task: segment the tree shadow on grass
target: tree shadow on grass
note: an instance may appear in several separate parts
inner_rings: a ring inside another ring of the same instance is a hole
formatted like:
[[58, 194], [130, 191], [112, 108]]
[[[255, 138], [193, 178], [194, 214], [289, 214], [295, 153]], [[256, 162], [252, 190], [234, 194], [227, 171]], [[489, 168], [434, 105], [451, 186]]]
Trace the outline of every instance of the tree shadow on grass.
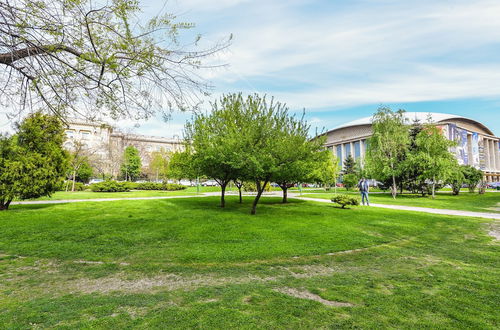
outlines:
[[15, 205], [11, 205], [7, 211], [1, 211], [6, 213], [13, 212], [20, 212], [25, 211], [42, 209], [51, 208], [55, 206], [61, 204], [13, 204]]

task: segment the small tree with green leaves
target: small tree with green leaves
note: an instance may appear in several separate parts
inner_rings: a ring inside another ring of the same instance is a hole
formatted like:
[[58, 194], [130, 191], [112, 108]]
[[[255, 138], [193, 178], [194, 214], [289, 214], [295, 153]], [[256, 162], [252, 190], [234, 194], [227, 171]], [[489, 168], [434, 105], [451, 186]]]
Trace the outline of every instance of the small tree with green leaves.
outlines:
[[322, 155], [322, 157], [313, 165], [315, 166], [308, 181], [315, 182], [321, 184], [326, 190], [330, 190], [332, 186], [335, 186], [336, 184], [339, 172], [338, 158], [330, 151], [328, 151]]
[[132, 181], [136, 179], [140, 176], [141, 172], [142, 162], [140, 157], [139, 152], [134, 146], [129, 146], [125, 148], [122, 165], [121, 166], [121, 172], [123, 177], [128, 181]]
[[151, 155], [148, 169], [149, 175], [155, 178], [155, 181], [164, 180], [168, 177], [168, 168], [170, 153], [162, 149], [159, 151], [155, 151], [151, 153]]
[[346, 174], [356, 174], [356, 170], [357, 168], [356, 166], [357, 164], [355, 160], [350, 153], [347, 158], [344, 160], [344, 164], [343, 173]]
[[435, 190], [437, 182], [445, 182], [452, 173], [453, 170], [456, 169], [458, 164], [456, 158], [449, 152], [449, 148], [454, 145], [455, 142], [448, 140], [435, 125], [431, 123], [429, 118], [429, 123], [425, 124], [423, 128], [416, 137], [415, 142], [416, 146], [412, 153], [408, 155], [408, 163], [418, 165], [422, 169], [420, 177], [421, 180], [431, 182], [432, 198], [435, 198]]
[[400, 160], [403, 159], [408, 149], [409, 141], [409, 135], [408, 128], [406, 124], [403, 110], [394, 112], [389, 108], [381, 107], [373, 117], [372, 126], [373, 134], [369, 141], [369, 146], [366, 157], [366, 166], [373, 177], [381, 181], [392, 180], [391, 193], [394, 199], [397, 194], [397, 183], [396, 179], [401, 171], [401, 164]]
[[461, 171], [464, 177], [464, 183], [468, 185], [467, 186], [469, 190], [469, 192], [474, 193], [475, 190], [480, 183], [484, 176], [483, 172], [480, 170], [475, 168], [475, 167], [468, 165], [464, 165], [462, 166], [461, 167]]
[[17, 133], [12, 137], [0, 136], [0, 210], [7, 210], [13, 199], [28, 199], [48, 196], [60, 186], [67, 168], [67, 154], [62, 147], [64, 136], [64, 130], [61, 121], [55, 117], [38, 113], [34, 113], [26, 118], [21, 124], [17, 125]]

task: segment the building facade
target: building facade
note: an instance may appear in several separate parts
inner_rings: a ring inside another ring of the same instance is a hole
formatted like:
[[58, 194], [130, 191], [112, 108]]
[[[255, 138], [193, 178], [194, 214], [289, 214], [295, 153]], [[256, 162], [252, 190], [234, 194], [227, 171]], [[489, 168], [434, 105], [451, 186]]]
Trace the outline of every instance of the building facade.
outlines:
[[63, 146], [68, 150], [74, 150], [79, 145], [83, 146], [87, 155], [91, 158], [94, 166], [99, 173], [109, 174], [115, 177], [119, 174], [125, 148], [129, 146], [133, 146], [137, 148], [141, 157], [143, 167], [147, 168], [151, 159], [151, 154], [156, 151], [174, 152], [183, 150], [184, 146], [183, 141], [178, 138], [167, 138], [124, 133], [119, 131], [106, 123], [91, 122], [75, 119], [68, 119], [66, 123], [66, 139]]
[[[439, 113], [406, 112], [405, 117], [410, 125], [415, 119], [423, 123], [430, 117], [435, 124], [441, 129], [442, 134], [451, 140], [457, 142], [457, 146], [449, 150], [455, 155], [460, 165], [470, 165], [483, 171], [487, 182], [500, 182], [500, 138], [495, 136], [493, 132], [481, 123], [471, 119], [455, 115]], [[372, 134], [372, 117], [366, 117], [348, 123], [328, 131], [327, 136], [326, 147], [332, 151], [339, 159], [339, 163], [343, 165], [344, 160], [350, 155], [358, 161], [362, 161], [365, 156], [367, 147], [367, 142]]]

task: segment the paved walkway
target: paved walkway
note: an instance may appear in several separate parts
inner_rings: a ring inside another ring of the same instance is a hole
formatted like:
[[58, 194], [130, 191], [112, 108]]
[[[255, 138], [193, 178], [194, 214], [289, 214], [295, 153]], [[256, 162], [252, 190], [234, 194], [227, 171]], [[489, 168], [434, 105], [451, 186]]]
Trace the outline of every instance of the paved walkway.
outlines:
[[[448, 215], [459, 216], [476, 217], [494, 219], [500, 220], [500, 213], [474, 212], [470, 211], [456, 210], [444, 209], [428, 208], [411, 206], [397, 205], [381, 204], [377, 204], [371, 203], [370, 206], [373, 207], [411, 211], [423, 212], [428, 213]], [[331, 203], [331, 201], [326, 199], [322, 199], [307, 197], [301, 197], [297, 195], [289, 196], [289, 198], [293, 198], [310, 201], [326, 203]]]
[[[105, 198], [89, 199], [59, 200], [22, 201], [12, 202], [12, 205], [31, 204], [57, 204], [83, 202], [103, 202], [112, 201], [135, 200], [175, 199], [176, 198], [189, 198], [200, 197], [219, 196], [221, 192], [209, 192], [205, 193], [189, 195], [144, 197]], [[443, 209], [429, 208], [410, 206], [399, 205], [377, 204], [371, 204], [371, 206], [374, 207], [411, 211], [423, 212], [427, 213], [447, 215], [458, 216], [476, 217], [500, 220], [500, 213], [477, 212], [457, 210]], [[289, 193], [287, 198], [291, 198], [322, 203], [331, 203], [331, 201], [327, 199], [323, 199], [308, 197], [302, 197], [298, 194], [294, 193]], [[261, 195], [263, 197], [282, 197], [281, 192], [275, 191]], [[236, 195], [238, 193], [230, 192], [226, 195]]]

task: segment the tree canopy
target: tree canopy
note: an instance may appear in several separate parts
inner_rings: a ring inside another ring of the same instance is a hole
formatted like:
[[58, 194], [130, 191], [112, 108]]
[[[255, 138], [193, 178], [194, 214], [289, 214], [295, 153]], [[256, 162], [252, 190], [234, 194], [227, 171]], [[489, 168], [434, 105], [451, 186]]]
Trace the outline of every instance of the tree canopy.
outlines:
[[142, 164], [141, 158], [137, 149], [133, 146], [127, 146], [124, 151], [123, 162], [121, 168], [121, 172], [123, 177], [128, 181], [132, 181], [136, 179], [140, 176], [141, 172]]
[[62, 147], [64, 132], [62, 124], [56, 117], [35, 113], [26, 118], [22, 123], [17, 126], [17, 134], [10, 137], [0, 136], [0, 210], [7, 209], [14, 198], [21, 199], [27, 199], [50, 195], [60, 185], [67, 168], [67, 154]]
[[161, 13], [149, 19], [145, 19], [138, 0], [116, 0], [104, 2], [87, 0], [13, 0], [0, 2], [0, 64], [1, 102], [17, 110], [39, 108], [41, 103], [60, 118], [69, 114], [92, 118], [96, 116], [147, 118], [157, 111], [162, 111], [165, 116], [173, 109], [183, 109], [195, 107], [209, 87], [199, 75], [199, 70], [214, 66], [207, 63], [210, 57], [229, 45], [230, 39], [203, 48], [199, 47], [200, 35], [194, 37], [192, 41], [181, 43], [181, 31], [193, 28], [195, 24], [178, 21], [174, 15]]

